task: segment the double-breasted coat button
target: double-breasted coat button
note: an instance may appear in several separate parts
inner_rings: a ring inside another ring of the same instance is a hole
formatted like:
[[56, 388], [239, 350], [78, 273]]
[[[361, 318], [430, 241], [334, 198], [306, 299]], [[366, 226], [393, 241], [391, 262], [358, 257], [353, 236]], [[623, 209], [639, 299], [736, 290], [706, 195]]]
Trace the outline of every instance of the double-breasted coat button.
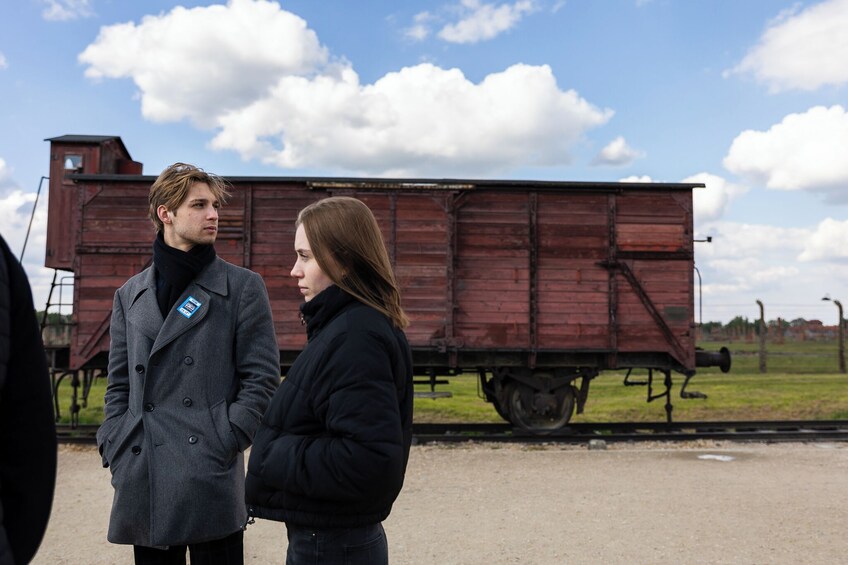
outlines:
[[145, 371], [145, 367], [141, 364], [137, 364], [135, 367], [135, 371], [139, 374], [143, 374]]
[[141, 447], [136, 445], [134, 446], [132, 446], [131, 451], [134, 455], [139, 455], [141, 452]]
[[196, 436], [192, 435], [193, 436], [189, 436], [188, 440], [190, 444], [194, 444], [197, 443], [198, 439]]
[[155, 407], [156, 406], [152, 403], [146, 403], [144, 407], [144, 409], [146, 412], [150, 412], [154, 411]]
[[190, 407], [192, 404], [192, 399], [188, 397], [185, 397], [182, 401], [183, 405], [186, 407]]
[[190, 356], [186, 356], [184, 359], [184, 363], [187, 365], [189, 365], [193, 364], [193, 358]]

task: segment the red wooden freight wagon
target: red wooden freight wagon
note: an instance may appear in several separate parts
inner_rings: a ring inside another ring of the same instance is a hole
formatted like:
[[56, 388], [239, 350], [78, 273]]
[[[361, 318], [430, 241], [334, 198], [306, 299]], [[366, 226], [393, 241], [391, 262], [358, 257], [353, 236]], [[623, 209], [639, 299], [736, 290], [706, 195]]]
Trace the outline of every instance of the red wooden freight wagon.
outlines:
[[[217, 253], [227, 260], [262, 274], [271, 298], [283, 375], [306, 341], [298, 310], [302, 297], [289, 273], [294, 261], [294, 221], [299, 210], [315, 200], [334, 195], [350, 195], [365, 201], [378, 219], [401, 286], [404, 307], [412, 322], [406, 332], [413, 349], [416, 373], [430, 378], [469, 372], [478, 373], [485, 396], [505, 419], [528, 428], [555, 428], [567, 423], [575, 407], [583, 409], [591, 380], [602, 370], [639, 368], [664, 374], [669, 419], [671, 372], [680, 372], [688, 382], [698, 366], [730, 366], [729, 354], [696, 351], [694, 315], [692, 189], [701, 184], [468, 180], [260, 177], [227, 177], [233, 188], [231, 197], [220, 213]], [[52, 138], [46, 267], [73, 272], [73, 321], [65, 371], [102, 370], [106, 365], [113, 294], [119, 286], [150, 263], [154, 231], [147, 217], [147, 194], [157, 175], [145, 175], [117, 136], [66, 136]]]

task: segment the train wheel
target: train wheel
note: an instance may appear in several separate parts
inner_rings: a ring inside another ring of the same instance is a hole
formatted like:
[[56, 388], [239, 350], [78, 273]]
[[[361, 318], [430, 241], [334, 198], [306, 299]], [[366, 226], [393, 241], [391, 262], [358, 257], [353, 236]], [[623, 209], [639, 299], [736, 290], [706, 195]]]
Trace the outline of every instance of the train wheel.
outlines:
[[509, 403], [502, 403], [500, 400], [496, 399], [493, 401], [493, 405], [498, 415], [506, 421], [511, 423], [511, 417], [508, 411]]
[[501, 418], [508, 422], [513, 422], [509, 412], [510, 402], [510, 381], [502, 378], [493, 378], [491, 382], [493, 391], [491, 401], [496, 411]]
[[574, 409], [575, 397], [573, 386], [568, 385], [551, 392], [541, 392], [519, 382], [512, 382], [507, 385], [507, 394], [510, 419], [513, 424], [531, 431], [551, 431], [561, 428], [569, 421]]

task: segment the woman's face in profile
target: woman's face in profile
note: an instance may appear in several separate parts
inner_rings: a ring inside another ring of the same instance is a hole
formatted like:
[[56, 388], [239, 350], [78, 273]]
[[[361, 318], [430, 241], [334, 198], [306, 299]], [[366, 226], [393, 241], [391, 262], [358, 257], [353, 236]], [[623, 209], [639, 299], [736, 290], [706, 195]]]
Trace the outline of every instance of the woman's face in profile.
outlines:
[[291, 271], [291, 276], [297, 279], [299, 289], [304, 298], [308, 302], [322, 291], [333, 284], [332, 280], [325, 274], [314, 257], [303, 225], [301, 224], [297, 229], [295, 236], [295, 250], [297, 257], [296, 261]]

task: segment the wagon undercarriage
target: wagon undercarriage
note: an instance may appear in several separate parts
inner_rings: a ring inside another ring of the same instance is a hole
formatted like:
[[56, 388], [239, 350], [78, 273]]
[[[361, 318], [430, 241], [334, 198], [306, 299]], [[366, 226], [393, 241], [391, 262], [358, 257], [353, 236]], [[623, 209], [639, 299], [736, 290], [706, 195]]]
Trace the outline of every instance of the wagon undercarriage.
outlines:
[[[559, 429], [567, 424], [574, 413], [583, 413], [588, 396], [591, 381], [601, 373], [597, 367], [544, 368], [532, 369], [525, 367], [498, 367], [490, 370], [479, 367], [478, 377], [486, 400], [492, 403], [500, 416], [514, 425], [530, 431], [543, 432]], [[672, 365], [655, 367], [637, 367], [648, 371], [645, 377], [634, 377], [634, 367], [627, 368], [623, 381], [624, 386], [645, 386], [647, 390], [646, 402], [665, 399], [666, 422], [672, 423], [673, 408], [671, 391], [673, 386]], [[699, 352], [698, 366], [718, 366], [724, 373], [730, 369], [730, 353], [723, 347], [720, 352], [711, 353]], [[686, 390], [695, 372], [673, 368], [684, 376], [679, 395], [683, 399], [707, 399], [706, 395], [700, 392]], [[660, 379], [658, 392], [655, 376]]]

